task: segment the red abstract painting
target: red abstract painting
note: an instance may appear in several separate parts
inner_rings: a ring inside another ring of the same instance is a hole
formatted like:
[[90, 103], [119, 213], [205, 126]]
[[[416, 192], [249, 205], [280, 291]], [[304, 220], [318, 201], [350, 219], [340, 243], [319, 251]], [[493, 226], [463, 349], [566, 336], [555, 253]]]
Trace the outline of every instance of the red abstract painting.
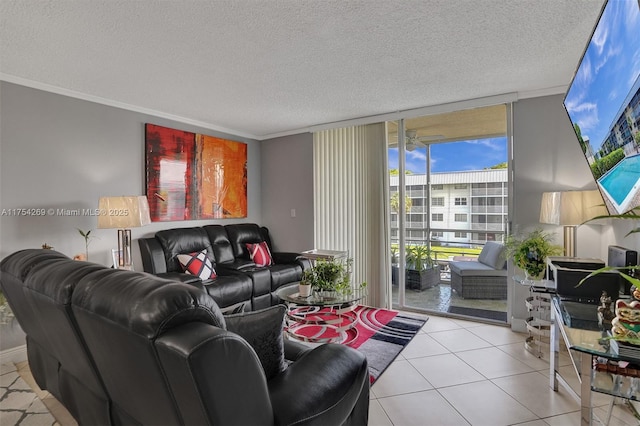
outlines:
[[152, 221], [173, 221], [203, 219], [242, 218], [247, 217], [247, 145], [243, 143], [164, 127], [146, 123], [145, 129], [146, 149], [146, 173], [147, 195]]

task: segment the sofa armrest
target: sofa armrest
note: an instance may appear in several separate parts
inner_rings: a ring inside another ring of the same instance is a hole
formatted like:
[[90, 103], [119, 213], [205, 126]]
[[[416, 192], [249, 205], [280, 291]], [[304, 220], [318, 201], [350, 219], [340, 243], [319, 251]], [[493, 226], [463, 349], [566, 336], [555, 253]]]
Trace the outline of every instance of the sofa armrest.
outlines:
[[[212, 424], [228, 425], [232, 424], [245, 425], [272, 424], [273, 419], [272, 408], [269, 399], [267, 384], [262, 367], [254, 351], [240, 336], [208, 324], [193, 322], [169, 330], [158, 338], [155, 343], [162, 368], [185, 424], [201, 425]], [[250, 409], [247, 409], [247, 401], [250, 401]]]
[[303, 355], [313, 349], [312, 348], [300, 342], [295, 341], [286, 339], [284, 341], [284, 349], [285, 359], [289, 361], [296, 361]]
[[276, 264], [281, 263], [296, 263], [300, 255], [299, 253], [289, 252], [271, 252], [273, 259]]
[[139, 238], [138, 240], [144, 271], [156, 275], [168, 272], [167, 270], [164, 251], [158, 240], [154, 237], [149, 238]]
[[311, 264], [310, 260], [302, 257], [300, 253], [290, 252], [273, 252], [272, 255], [275, 264], [297, 264], [301, 266], [303, 271], [311, 268]]
[[223, 271], [223, 270], [235, 272], [241, 271], [256, 267], [255, 263], [249, 260], [241, 259], [237, 259], [232, 262], [217, 262], [214, 267], [218, 272], [218, 270]]
[[[369, 406], [369, 376], [367, 362], [363, 354], [346, 346], [334, 344], [325, 344], [306, 353], [283, 372], [269, 381], [268, 385], [273, 409], [275, 424], [302, 425], [341, 425], [348, 419], [358, 403]], [[359, 407], [359, 412], [366, 416], [367, 407]], [[356, 424], [366, 424], [366, 418], [362, 421]]]

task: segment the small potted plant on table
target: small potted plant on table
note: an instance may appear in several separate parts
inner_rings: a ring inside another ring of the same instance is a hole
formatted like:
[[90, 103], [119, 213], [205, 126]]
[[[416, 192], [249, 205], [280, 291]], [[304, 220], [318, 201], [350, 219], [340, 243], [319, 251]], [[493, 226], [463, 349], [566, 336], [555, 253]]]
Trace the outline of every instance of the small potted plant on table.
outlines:
[[[353, 258], [346, 259], [318, 259], [315, 263], [309, 270], [305, 271], [303, 280], [311, 285], [313, 291], [319, 297], [332, 297], [339, 295], [350, 294], [354, 289], [351, 284], [351, 267], [353, 263]], [[358, 288], [363, 289], [367, 284], [363, 283]]]

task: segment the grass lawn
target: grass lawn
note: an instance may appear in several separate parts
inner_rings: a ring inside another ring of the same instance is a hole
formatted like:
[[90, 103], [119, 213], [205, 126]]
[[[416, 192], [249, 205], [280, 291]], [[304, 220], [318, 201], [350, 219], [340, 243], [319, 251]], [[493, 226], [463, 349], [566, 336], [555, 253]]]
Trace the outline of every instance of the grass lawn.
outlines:
[[450, 247], [436, 246], [431, 248], [433, 255], [436, 260], [447, 260], [451, 256], [462, 256], [477, 257], [481, 251], [481, 248], [472, 248]]
[[[460, 256], [477, 257], [482, 249], [480, 248], [460, 247], [438, 246], [432, 246], [431, 250], [434, 260], [447, 260], [451, 256]], [[392, 252], [395, 250], [396, 254], [397, 252], [398, 244], [392, 244]]]

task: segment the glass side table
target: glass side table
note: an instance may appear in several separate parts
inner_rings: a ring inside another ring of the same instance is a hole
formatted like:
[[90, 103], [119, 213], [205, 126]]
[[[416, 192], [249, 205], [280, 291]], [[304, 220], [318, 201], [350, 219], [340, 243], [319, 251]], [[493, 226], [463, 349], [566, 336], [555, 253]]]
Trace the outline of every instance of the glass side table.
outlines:
[[353, 312], [357, 306], [357, 302], [366, 297], [366, 289], [355, 289], [348, 293], [328, 292], [314, 292], [308, 297], [301, 297], [296, 284], [279, 288], [276, 292], [277, 296], [284, 301], [287, 306], [286, 323], [286, 332], [288, 336], [302, 341], [316, 343], [345, 343], [348, 337], [348, 331], [356, 327], [358, 319]]
[[525, 341], [525, 348], [531, 353], [539, 358], [544, 358], [545, 354], [549, 354], [551, 327], [551, 297], [555, 292], [555, 282], [550, 280], [531, 280], [521, 276], [514, 276], [513, 279], [516, 283], [528, 287], [530, 295], [526, 298], [525, 302], [529, 315], [526, 321], [527, 330], [529, 335]]

